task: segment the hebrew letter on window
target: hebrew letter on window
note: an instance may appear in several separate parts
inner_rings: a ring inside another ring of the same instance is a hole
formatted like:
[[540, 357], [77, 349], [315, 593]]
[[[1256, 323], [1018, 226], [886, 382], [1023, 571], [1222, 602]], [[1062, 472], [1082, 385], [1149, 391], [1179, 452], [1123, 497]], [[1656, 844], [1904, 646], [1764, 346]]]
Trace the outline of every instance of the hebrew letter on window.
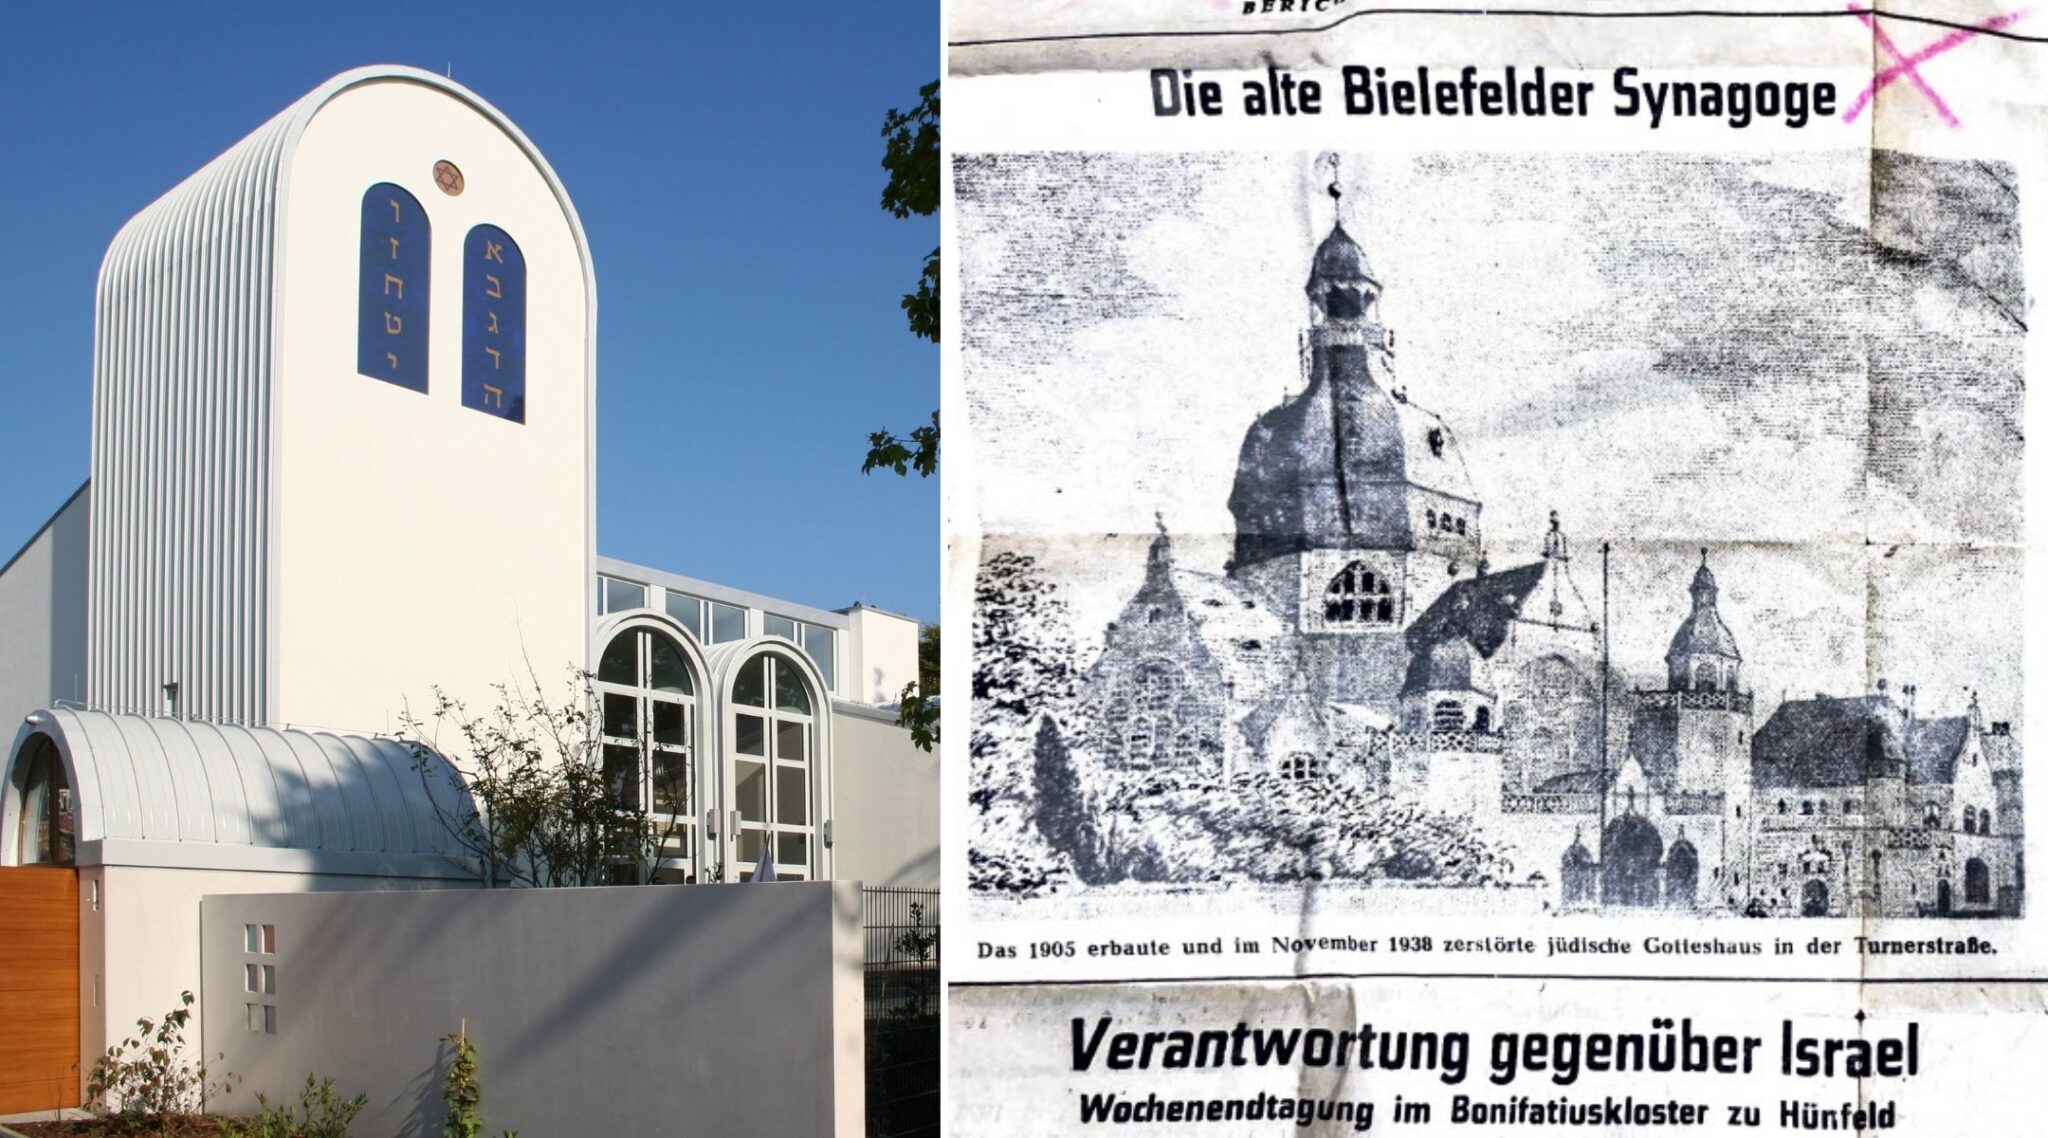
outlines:
[[395, 184], [379, 183], [370, 187], [362, 197], [359, 241], [358, 350], [358, 373], [423, 392], [428, 388], [428, 323], [431, 223], [415, 197]]
[[465, 238], [463, 258], [463, 405], [515, 422], [525, 422], [525, 337], [526, 265], [516, 241], [493, 225], [478, 225]]

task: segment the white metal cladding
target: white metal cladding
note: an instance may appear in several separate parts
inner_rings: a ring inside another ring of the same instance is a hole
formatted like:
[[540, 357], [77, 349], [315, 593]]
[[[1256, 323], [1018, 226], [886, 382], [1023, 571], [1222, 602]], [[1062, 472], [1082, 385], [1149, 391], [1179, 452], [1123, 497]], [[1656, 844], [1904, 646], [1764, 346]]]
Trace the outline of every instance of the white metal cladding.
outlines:
[[396, 739], [338, 735], [70, 709], [34, 712], [15, 740], [5, 787], [14, 787], [13, 769], [39, 734], [57, 746], [73, 791], [74, 830], [82, 862], [118, 859], [93, 853], [150, 844], [149, 863], [211, 868], [225, 864], [219, 856], [204, 856], [204, 847], [238, 846], [339, 855], [394, 855], [400, 858], [431, 857], [445, 870], [454, 870], [459, 852], [440, 815], [463, 816], [473, 807], [458, 773], [443, 757], [429, 751], [427, 776], [414, 766], [412, 747]]
[[275, 583], [271, 577], [275, 363], [284, 192], [297, 142], [319, 108], [350, 87], [381, 81], [413, 82], [452, 94], [499, 127], [527, 153], [560, 200], [583, 261], [591, 341], [585, 374], [594, 363], [594, 288], [585, 231], [551, 167], [514, 124], [476, 94], [440, 76], [408, 67], [374, 66], [339, 74], [297, 101], [133, 217], [113, 239], [102, 263], [96, 301], [87, 692], [94, 705], [148, 714], [164, 709], [163, 683], [179, 682], [179, 712], [211, 720], [271, 721]]
[[94, 385], [89, 690], [102, 704], [140, 711], [157, 708], [159, 684], [177, 678], [183, 708], [212, 716], [258, 719], [263, 708], [264, 564], [276, 197], [286, 139], [301, 108], [295, 104], [138, 214], [117, 234], [103, 261], [98, 287]]

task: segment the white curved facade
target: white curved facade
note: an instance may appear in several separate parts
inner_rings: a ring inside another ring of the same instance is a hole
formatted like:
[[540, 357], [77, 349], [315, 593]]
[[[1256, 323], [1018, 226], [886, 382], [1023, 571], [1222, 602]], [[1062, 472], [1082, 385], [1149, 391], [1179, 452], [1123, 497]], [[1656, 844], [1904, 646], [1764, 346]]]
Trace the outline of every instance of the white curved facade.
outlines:
[[[95, 358], [89, 690], [96, 705], [138, 712], [166, 709], [165, 684], [178, 684], [176, 710], [190, 716], [388, 731], [405, 705], [424, 706], [436, 685], [477, 703], [494, 682], [580, 663], [588, 634], [593, 560], [594, 278], [582, 227], [559, 181], [530, 141], [490, 105], [453, 82], [407, 67], [353, 70], [320, 86], [140, 213], [115, 237], [101, 269]], [[376, 315], [360, 299], [366, 190], [387, 184], [406, 190], [432, 223], [423, 392], [366, 375], [358, 368], [358, 333]], [[467, 239], [481, 227], [513, 236], [522, 259], [522, 422], [464, 405], [466, 327]], [[441, 162], [460, 170], [451, 194], [436, 176]]]

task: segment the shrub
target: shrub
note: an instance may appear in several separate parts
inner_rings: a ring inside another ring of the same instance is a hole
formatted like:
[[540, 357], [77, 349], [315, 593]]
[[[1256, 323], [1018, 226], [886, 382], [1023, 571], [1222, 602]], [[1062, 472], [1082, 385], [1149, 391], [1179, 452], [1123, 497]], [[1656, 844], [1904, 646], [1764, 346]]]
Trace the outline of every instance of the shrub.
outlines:
[[[484, 1134], [479, 1066], [475, 1046], [467, 1039], [466, 1030], [443, 1037], [444, 1041], [454, 1045], [454, 1056], [443, 1084], [446, 1109], [443, 1131], [444, 1138], [480, 1138]], [[518, 1138], [518, 1131], [506, 1131], [501, 1138]]]
[[167, 1138], [192, 1132], [193, 1117], [203, 1112], [208, 1099], [231, 1091], [233, 1075], [210, 1068], [204, 1059], [188, 1059], [184, 1034], [195, 998], [191, 991], [184, 991], [179, 1006], [156, 1021], [146, 1017], [137, 1021], [138, 1034], [111, 1048], [95, 1062], [87, 1080], [87, 1100], [106, 1117], [114, 1131], [133, 1133], [147, 1128]]
[[287, 1105], [272, 1106], [264, 1094], [258, 1093], [259, 1114], [246, 1124], [223, 1119], [222, 1127], [225, 1138], [347, 1138], [351, 1123], [367, 1104], [367, 1096], [362, 1094], [343, 1101], [334, 1090], [334, 1081], [330, 1076], [316, 1083], [314, 1074], [309, 1073], [296, 1111]]

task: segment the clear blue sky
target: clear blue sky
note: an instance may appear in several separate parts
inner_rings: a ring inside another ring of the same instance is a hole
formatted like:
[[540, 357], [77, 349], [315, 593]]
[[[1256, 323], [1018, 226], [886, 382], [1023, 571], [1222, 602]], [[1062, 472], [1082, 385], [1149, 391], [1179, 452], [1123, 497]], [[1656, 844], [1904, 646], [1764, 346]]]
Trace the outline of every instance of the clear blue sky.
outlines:
[[129, 216], [328, 76], [362, 65], [394, 61], [452, 75], [508, 114], [549, 158], [578, 207], [594, 253], [599, 291], [599, 553], [826, 608], [861, 601], [932, 620], [938, 616], [937, 483], [858, 471], [870, 429], [917, 427], [938, 403], [937, 348], [909, 335], [898, 305], [938, 232], [932, 219], [896, 220], [879, 209], [882, 115], [939, 73], [937, 0], [858, 4], [0, 4], [0, 338], [0, 424], [0, 561], [10, 556], [88, 475], [93, 286], [104, 247]]

